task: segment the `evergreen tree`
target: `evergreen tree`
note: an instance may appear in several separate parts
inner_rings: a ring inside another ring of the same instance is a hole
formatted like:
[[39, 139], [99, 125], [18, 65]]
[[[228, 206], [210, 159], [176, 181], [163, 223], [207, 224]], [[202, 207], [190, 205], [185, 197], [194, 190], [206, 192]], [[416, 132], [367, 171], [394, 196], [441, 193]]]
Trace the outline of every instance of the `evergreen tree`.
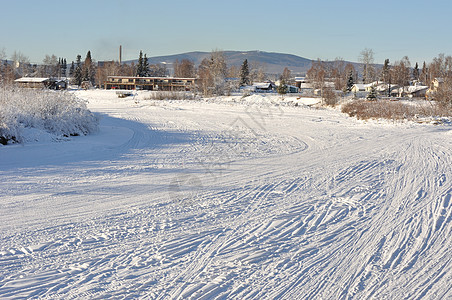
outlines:
[[285, 95], [288, 91], [288, 87], [284, 79], [282, 79], [280, 80], [280, 84], [277, 88], [277, 92], [282, 95]]
[[65, 57], [63, 60], [62, 71], [63, 78], [64, 77], [68, 76], [66, 75], [67, 73], [67, 62]]
[[429, 85], [430, 83], [428, 81], [428, 69], [426, 65], [426, 64], [425, 60], [423, 63], [423, 67], [421, 72], [422, 76], [421, 79], [424, 85], [426, 84]]
[[149, 76], [150, 71], [149, 66], [148, 59], [146, 54], [144, 54], [142, 70], [142, 77], [146, 77]]
[[142, 75], [144, 71], [143, 66], [144, 68], [143, 63], [143, 54], [141, 50], [140, 51], [138, 61], [136, 72], [136, 75], [140, 77], [144, 76]]
[[367, 99], [370, 100], [376, 100], [377, 98], [377, 94], [376, 89], [374, 85], [373, 84], [370, 88], [370, 91], [368, 95], [367, 94]]
[[79, 86], [81, 85], [82, 79], [82, 72], [81, 59], [81, 55], [77, 55], [76, 65], [74, 73], [74, 83]]
[[71, 66], [69, 70], [69, 77], [72, 77], [74, 75], [75, 67], [74, 61], [72, 61]]
[[91, 63], [92, 59], [90, 49], [87, 53], [85, 61], [85, 63], [88, 59]]
[[241, 67], [240, 76], [240, 86], [245, 86], [250, 84], [250, 74], [249, 70], [248, 63], [247, 59], [245, 59]]
[[94, 84], [95, 74], [95, 67], [92, 60], [91, 53], [92, 52], [88, 51], [83, 65], [82, 68], [82, 81], [88, 81], [92, 84]]
[[389, 80], [389, 71], [390, 73], [389, 59], [385, 59], [383, 67], [381, 73], [381, 80], [384, 82], [388, 82]]
[[57, 69], [58, 77], [61, 77], [63, 64], [62, 65], [62, 60], [59, 56], [58, 60], [58, 64]]
[[416, 62], [415, 66], [413, 70], [413, 76], [415, 80], [419, 80], [419, 75], [420, 75], [418, 63]]
[[349, 74], [346, 86], [346, 92], [350, 92], [352, 90], [354, 83], [354, 79], [352, 69], [351, 71], [350, 69]]
[[85, 67], [83, 67], [82, 70], [82, 81], [90, 81], [90, 78], [89, 69]]

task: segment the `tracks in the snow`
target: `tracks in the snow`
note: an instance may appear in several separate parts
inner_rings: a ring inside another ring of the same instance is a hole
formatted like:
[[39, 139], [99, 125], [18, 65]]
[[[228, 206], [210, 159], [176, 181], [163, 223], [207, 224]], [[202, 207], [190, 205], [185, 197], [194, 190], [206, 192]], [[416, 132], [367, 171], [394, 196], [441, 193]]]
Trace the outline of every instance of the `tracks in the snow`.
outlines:
[[[230, 128], [231, 118], [218, 112], [202, 121], [183, 111], [137, 110], [126, 116], [130, 120], [114, 124], [126, 126], [133, 133], [128, 140], [117, 146], [115, 159], [78, 166], [69, 171], [62, 168], [57, 174], [45, 169], [35, 173], [29, 172], [26, 182], [9, 182], [8, 196], [14, 197], [3, 207], [10, 209], [43, 208], [27, 215], [31, 220], [25, 220], [26, 231], [15, 222], [1, 233], [0, 258], [0, 298], [16, 297], [69, 299], [74, 298], [227, 299], [284, 299], [307, 298], [339, 299], [358, 298], [446, 298], [451, 296], [451, 289], [452, 177], [451, 142], [442, 140], [443, 135], [433, 132], [432, 136], [419, 129], [401, 136], [398, 130], [366, 128], [349, 133], [336, 124], [318, 126], [316, 132], [298, 129], [306, 121], [286, 116], [287, 132], [267, 123], [265, 130], [258, 126], [231, 133], [217, 124], [217, 118]], [[155, 118], [159, 128], [149, 129]], [[181, 118], [171, 124], [173, 114]], [[7, 219], [15, 221], [11, 212]]]

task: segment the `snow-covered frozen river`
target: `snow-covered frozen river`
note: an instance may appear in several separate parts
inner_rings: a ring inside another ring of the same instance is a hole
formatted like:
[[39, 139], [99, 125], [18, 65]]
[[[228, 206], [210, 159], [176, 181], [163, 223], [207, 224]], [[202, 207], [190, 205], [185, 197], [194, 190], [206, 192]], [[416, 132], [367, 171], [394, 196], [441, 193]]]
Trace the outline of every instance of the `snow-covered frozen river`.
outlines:
[[302, 105], [275, 105], [279, 98], [253, 96], [247, 100], [233, 97], [221, 100], [171, 101], [143, 100], [145, 95], [120, 99], [111, 91], [77, 91], [78, 96], [89, 101], [88, 108], [101, 115], [99, 133], [62, 142], [40, 142], [0, 147], [0, 298], [101, 299], [114, 298], [174, 299], [447, 299], [452, 297], [452, 126], [441, 126], [379, 122], [361, 123], [334, 110], [315, 109]]

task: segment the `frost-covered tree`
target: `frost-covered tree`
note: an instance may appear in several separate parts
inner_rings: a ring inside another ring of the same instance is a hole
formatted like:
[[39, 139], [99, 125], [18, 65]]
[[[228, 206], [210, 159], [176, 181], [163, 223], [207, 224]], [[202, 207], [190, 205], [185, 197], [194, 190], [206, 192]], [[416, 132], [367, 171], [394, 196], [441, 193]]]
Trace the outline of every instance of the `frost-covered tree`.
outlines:
[[227, 68], [225, 58], [223, 52], [218, 50], [214, 50], [216, 51], [212, 51], [210, 58], [205, 58], [201, 63], [198, 68], [199, 86], [201, 90], [204, 95], [223, 95], [226, 91], [226, 83], [225, 79], [227, 74]]
[[206, 58], [204, 58], [198, 67], [199, 87], [202, 93], [206, 96], [211, 94], [211, 90], [212, 82], [213, 82], [211, 73], [209, 60]]
[[240, 86], [245, 86], [250, 84], [250, 73], [247, 59], [246, 58], [242, 64], [240, 72]]
[[57, 77], [58, 75], [59, 64], [62, 60], [58, 60], [56, 55], [52, 54], [53, 55], [46, 55], [44, 59], [43, 58], [43, 63], [40, 67], [39, 74], [42, 77]]
[[371, 49], [365, 48], [367, 49], [362, 50], [359, 57], [359, 61], [363, 64], [363, 82], [365, 83], [369, 83], [373, 81], [375, 77], [375, 70], [373, 65], [374, 63], [374, 53], [372, 49]]
[[210, 61], [210, 67], [213, 80], [213, 92], [217, 95], [223, 95], [225, 92], [225, 86], [227, 70], [226, 60], [222, 51], [216, 50], [212, 51]]

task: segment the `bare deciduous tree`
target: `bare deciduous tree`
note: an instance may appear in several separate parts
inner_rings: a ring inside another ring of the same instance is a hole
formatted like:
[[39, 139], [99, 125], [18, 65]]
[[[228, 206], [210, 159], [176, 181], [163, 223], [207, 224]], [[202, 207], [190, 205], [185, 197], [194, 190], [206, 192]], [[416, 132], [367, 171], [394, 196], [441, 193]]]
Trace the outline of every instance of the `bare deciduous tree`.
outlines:
[[427, 84], [431, 84], [434, 79], [437, 78], [443, 78], [443, 79], [451, 77], [452, 79], [452, 56], [446, 56], [443, 54], [439, 54], [438, 57], [433, 58], [433, 60], [429, 65], [427, 69], [427, 77]]
[[313, 88], [323, 90], [323, 89], [325, 85], [326, 73], [325, 63], [319, 59], [318, 60], [313, 62], [311, 67], [307, 72], [307, 77], [309, 80]]
[[442, 84], [439, 86], [434, 94], [433, 98], [441, 109], [449, 111], [449, 112], [452, 111], [452, 76], [446, 76]]
[[335, 60], [332, 64], [330, 71], [330, 73], [328, 77], [334, 82], [334, 86], [336, 90], [346, 90], [347, 82], [350, 73], [346, 73], [346, 67], [345, 63], [343, 59], [338, 57]]
[[285, 67], [281, 76], [280, 75], [280, 79], [285, 81], [286, 83], [290, 83], [292, 78], [292, 74], [290, 70], [286, 67]]
[[266, 69], [265, 65], [255, 61], [251, 61], [250, 64], [250, 81], [253, 82], [262, 82], [266, 80], [267, 78], [265, 70]]
[[195, 77], [195, 66], [193, 61], [186, 59], [182, 59], [181, 63], [177, 60], [173, 63], [174, 71], [174, 76], [177, 77], [186, 78], [190, 78]]
[[154, 64], [153, 65], [149, 65], [149, 76], [162, 77], [164, 77], [168, 75], [168, 70], [165, 64]]
[[114, 61], [108, 61], [110, 62], [105, 62], [97, 67], [95, 80], [96, 84], [100, 87], [102, 87], [108, 76], [112, 76], [119, 75], [121, 70], [119, 63]]
[[391, 69], [391, 81], [401, 87], [409, 85], [411, 76], [411, 64], [408, 57], [404, 56], [400, 61], [395, 62], [394, 66]]
[[240, 68], [237, 66], [233, 65], [229, 67], [227, 71], [227, 77], [230, 78], [239, 78], [240, 76]]
[[52, 54], [53, 55], [45, 55], [45, 58], [43, 59], [43, 63], [42, 65], [38, 67], [38, 75], [42, 77], [57, 77], [58, 73], [58, 59], [56, 55]]
[[13, 56], [12, 54], [11, 59], [13, 62], [13, 66], [12, 66], [16, 77], [22, 77], [28, 74], [28, 73], [30, 69], [30, 63], [29, 58], [19, 51], [14, 51]]

